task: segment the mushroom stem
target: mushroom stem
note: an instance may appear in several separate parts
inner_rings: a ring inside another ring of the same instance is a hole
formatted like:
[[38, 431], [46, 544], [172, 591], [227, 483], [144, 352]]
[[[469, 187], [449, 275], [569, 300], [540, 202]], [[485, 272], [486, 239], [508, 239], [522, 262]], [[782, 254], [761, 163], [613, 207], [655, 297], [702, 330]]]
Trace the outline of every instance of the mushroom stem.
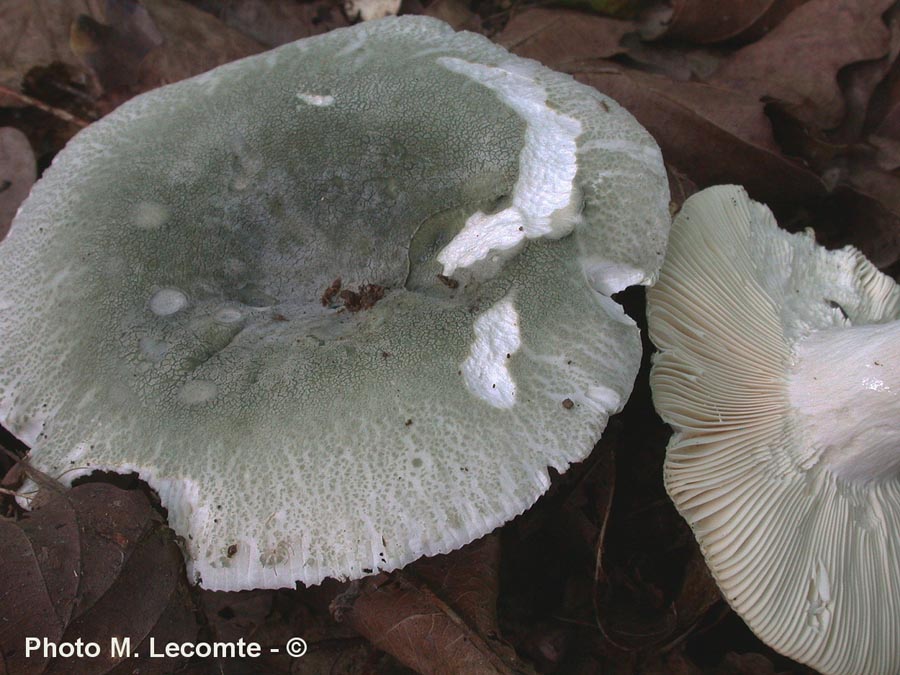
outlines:
[[900, 321], [815, 331], [795, 346], [795, 361], [789, 380], [789, 394], [814, 448], [813, 454], [838, 476], [849, 481], [865, 483], [874, 480], [892, 478], [900, 474]]

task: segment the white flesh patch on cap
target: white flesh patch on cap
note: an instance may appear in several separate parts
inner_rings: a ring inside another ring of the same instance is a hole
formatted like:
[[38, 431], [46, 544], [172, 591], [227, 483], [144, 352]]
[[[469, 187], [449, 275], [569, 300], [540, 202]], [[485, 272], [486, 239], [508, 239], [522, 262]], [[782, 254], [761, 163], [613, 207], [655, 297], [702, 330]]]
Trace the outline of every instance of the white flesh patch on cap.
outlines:
[[508, 368], [508, 359], [521, 347], [521, 340], [517, 314], [511, 298], [504, 298], [478, 317], [474, 324], [475, 338], [468, 357], [461, 366], [463, 378], [467, 388], [477, 397], [497, 408], [511, 408], [516, 402], [516, 387]]
[[646, 282], [646, 275], [644, 271], [631, 265], [601, 260], [592, 260], [588, 258], [582, 263], [585, 273], [591, 286], [604, 295], [610, 296], [630, 286]]
[[[807, 235], [791, 235], [778, 229], [769, 210], [749, 199], [743, 189], [729, 186], [707, 189], [687, 201], [672, 228], [668, 251], [658, 284], [647, 292], [650, 337], [659, 348], [651, 374], [654, 402], [662, 417], [675, 428], [665, 461], [665, 484], [672, 499], [693, 530], [709, 566], [726, 599], [756, 633], [773, 648], [824, 673], [894, 675], [900, 670], [900, 539], [900, 499], [895, 460], [889, 460], [879, 481], [866, 481], [847, 466], [860, 449], [824, 448], [821, 436], [809, 430], [817, 424], [834, 429], [825, 416], [868, 397], [881, 399], [873, 415], [886, 425], [897, 417], [884, 388], [896, 386], [896, 360], [892, 378], [877, 377], [872, 366], [893, 328], [879, 324], [900, 319], [900, 289], [853, 250], [824, 251]], [[874, 347], [854, 356], [853, 393], [834, 392], [840, 373], [851, 376], [828, 351], [838, 347], [830, 332], [855, 323], [852, 352], [859, 349], [860, 338], [873, 341]], [[826, 391], [814, 399], [797, 392], [802, 385], [816, 385], [823, 375]], [[791, 402], [799, 402], [805, 411], [797, 412]], [[881, 460], [891, 452], [875, 449]]]
[[495, 254], [502, 260], [514, 254], [525, 239], [541, 237], [559, 238], [570, 233], [576, 222], [572, 213], [559, 214], [577, 201], [574, 181], [577, 170], [576, 141], [582, 129], [579, 121], [548, 107], [546, 90], [532, 79], [502, 68], [473, 63], [456, 58], [443, 57], [437, 61], [450, 70], [468, 77], [491, 89], [526, 122], [525, 143], [520, 156], [518, 180], [515, 185], [510, 206], [494, 214], [476, 213], [469, 217], [463, 228], [437, 256], [445, 276], [452, 276], [458, 268], [467, 268]]
[[156, 229], [162, 226], [169, 219], [169, 210], [165, 205], [154, 202], [146, 201], [141, 201], [135, 206], [134, 223], [139, 229]]
[[331, 106], [335, 100], [333, 95], [324, 95], [304, 93], [297, 93], [297, 97], [303, 102], [307, 104], [319, 107], [326, 106]]
[[185, 293], [176, 288], [165, 288], [155, 292], [151, 297], [149, 301], [149, 307], [152, 312], [159, 316], [166, 316], [171, 315], [183, 309], [188, 303], [188, 299]]

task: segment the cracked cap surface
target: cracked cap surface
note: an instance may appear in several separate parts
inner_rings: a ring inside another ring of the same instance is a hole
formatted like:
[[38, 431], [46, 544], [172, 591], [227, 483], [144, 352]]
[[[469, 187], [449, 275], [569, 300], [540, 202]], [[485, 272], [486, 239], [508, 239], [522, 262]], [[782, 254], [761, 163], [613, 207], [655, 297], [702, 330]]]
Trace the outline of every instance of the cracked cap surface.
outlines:
[[560, 470], [585, 457], [630, 392], [640, 359], [639, 331], [608, 294], [656, 278], [668, 231], [668, 190], [658, 146], [627, 112], [594, 90], [436, 20], [409, 17], [372, 22], [291, 44], [138, 97], [78, 135], [58, 157], [24, 206], [0, 252], [0, 422], [31, 446], [35, 465], [67, 482], [92, 470], [135, 471], [158, 491], [174, 528], [185, 540], [189, 573], [208, 588], [228, 590], [313, 584], [328, 576], [355, 578], [459, 547], [526, 510], [548, 486], [548, 466]]

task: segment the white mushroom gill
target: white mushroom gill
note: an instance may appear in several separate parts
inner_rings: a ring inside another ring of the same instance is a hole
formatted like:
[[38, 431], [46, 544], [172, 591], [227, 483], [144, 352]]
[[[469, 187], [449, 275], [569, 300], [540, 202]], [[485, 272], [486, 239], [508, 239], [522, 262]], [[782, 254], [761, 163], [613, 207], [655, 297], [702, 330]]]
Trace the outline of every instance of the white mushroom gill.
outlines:
[[651, 374], [654, 404], [674, 431], [665, 459], [665, 483], [670, 496], [693, 530], [715, 579], [731, 606], [765, 642], [786, 655], [833, 675], [898, 675], [900, 663], [900, 494], [898, 417], [900, 288], [851, 248], [826, 252], [807, 234], [792, 235], [778, 228], [768, 208], [750, 200], [741, 187], [721, 186], [691, 196], [676, 219], [658, 284], [647, 292], [650, 336], [659, 349]]

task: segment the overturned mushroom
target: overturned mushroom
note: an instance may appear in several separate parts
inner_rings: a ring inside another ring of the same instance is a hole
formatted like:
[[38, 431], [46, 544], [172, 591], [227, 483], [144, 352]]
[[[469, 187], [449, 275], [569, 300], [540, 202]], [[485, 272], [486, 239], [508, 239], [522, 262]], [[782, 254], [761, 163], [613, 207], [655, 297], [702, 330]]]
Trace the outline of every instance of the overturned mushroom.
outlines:
[[29, 444], [37, 466], [67, 481], [96, 469], [136, 472], [158, 491], [173, 527], [185, 540], [190, 574], [211, 589], [314, 585], [327, 576], [354, 578], [459, 547], [527, 509], [548, 486], [548, 466], [560, 470], [585, 457], [631, 390], [641, 351], [636, 326], [609, 296], [631, 284], [649, 284], [657, 274], [668, 231], [668, 191], [658, 146], [627, 112], [593, 89], [433, 19], [408, 17], [373, 22], [297, 42], [138, 97], [75, 137], [26, 201], [0, 254], [0, 422]]
[[826, 252], [806, 234], [791, 235], [778, 228], [769, 209], [749, 199], [741, 187], [726, 186], [707, 189], [688, 200], [676, 220], [658, 285], [647, 293], [650, 336], [659, 349], [651, 376], [654, 401], [662, 417], [676, 429], [664, 462], [666, 487], [676, 506], [692, 527], [709, 566], [728, 602], [759, 636], [778, 651], [827, 673], [896, 675], [900, 670], [900, 411], [900, 287], [852, 248]]

